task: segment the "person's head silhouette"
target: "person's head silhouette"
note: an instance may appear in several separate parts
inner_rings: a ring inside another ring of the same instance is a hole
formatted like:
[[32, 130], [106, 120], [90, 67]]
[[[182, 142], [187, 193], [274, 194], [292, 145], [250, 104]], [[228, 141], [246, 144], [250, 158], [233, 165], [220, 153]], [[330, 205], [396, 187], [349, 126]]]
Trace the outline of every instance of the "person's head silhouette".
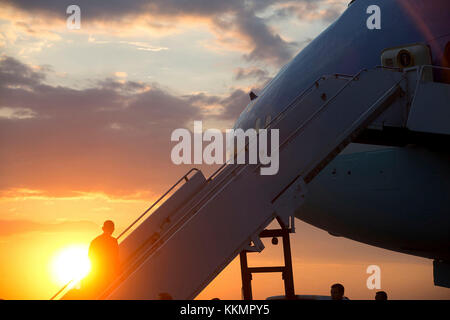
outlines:
[[375, 296], [375, 300], [388, 300], [387, 293], [384, 291], [378, 291]]
[[105, 234], [112, 235], [112, 234], [114, 231], [114, 225], [113, 221], [109, 220], [106, 220], [103, 225], [102, 229]]
[[173, 300], [173, 298], [169, 293], [163, 292], [164, 293], [159, 293], [158, 298], [158, 300]]
[[343, 300], [344, 296], [344, 287], [342, 284], [336, 283], [331, 286], [331, 296], [332, 300]]

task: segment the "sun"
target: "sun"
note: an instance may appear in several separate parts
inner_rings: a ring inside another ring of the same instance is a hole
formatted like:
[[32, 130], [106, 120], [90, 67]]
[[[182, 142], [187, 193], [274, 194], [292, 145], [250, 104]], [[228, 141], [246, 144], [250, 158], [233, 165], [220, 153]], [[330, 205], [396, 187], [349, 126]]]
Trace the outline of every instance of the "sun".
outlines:
[[91, 267], [89, 258], [88, 257], [88, 247], [81, 245], [74, 245], [63, 249], [55, 255], [52, 265], [52, 273], [56, 281], [62, 285], [66, 284], [72, 280], [76, 282], [80, 280], [86, 276], [89, 272]]

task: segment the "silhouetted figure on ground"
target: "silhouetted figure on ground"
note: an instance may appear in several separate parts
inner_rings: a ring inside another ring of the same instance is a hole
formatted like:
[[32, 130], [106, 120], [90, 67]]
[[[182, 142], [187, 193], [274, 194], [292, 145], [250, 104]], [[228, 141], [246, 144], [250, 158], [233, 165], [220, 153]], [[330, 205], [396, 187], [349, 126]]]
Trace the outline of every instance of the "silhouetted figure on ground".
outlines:
[[375, 296], [375, 300], [379, 300], [383, 301], [384, 300], [388, 300], [388, 297], [386, 292], [384, 291], [378, 291]]
[[336, 283], [331, 286], [331, 292], [330, 290], [332, 300], [348, 300], [348, 298], [344, 297], [344, 292], [345, 290], [343, 285], [342, 284]]
[[173, 298], [169, 293], [163, 292], [162, 294], [161, 292], [158, 296], [158, 300], [173, 300]]

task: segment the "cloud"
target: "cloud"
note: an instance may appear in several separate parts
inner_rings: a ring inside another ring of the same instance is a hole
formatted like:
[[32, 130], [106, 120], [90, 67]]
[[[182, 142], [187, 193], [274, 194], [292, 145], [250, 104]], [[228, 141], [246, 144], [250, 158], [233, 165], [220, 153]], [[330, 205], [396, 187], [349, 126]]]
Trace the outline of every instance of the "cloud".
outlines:
[[189, 96], [185, 96], [192, 104], [203, 107], [213, 105], [219, 107], [219, 112], [208, 113], [208, 117], [220, 120], [225, 120], [232, 121], [236, 120], [245, 107], [250, 102], [249, 93], [251, 91], [257, 92], [261, 91], [262, 87], [261, 86], [257, 86], [247, 91], [238, 88], [231, 91], [228, 95], [224, 97], [212, 96], [201, 93]]
[[222, 118], [227, 119], [236, 119], [237, 117], [243, 110], [242, 106], [246, 106], [250, 101], [248, 93], [244, 92], [243, 90], [238, 89], [233, 91], [230, 95], [222, 100], [221, 103], [223, 106], [224, 111], [221, 115]]
[[269, 80], [270, 79], [269, 74], [267, 71], [256, 67], [251, 67], [249, 68], [237, 68], [234, 72], [234, 78], [237, 80], [251, 79], [255, 79], [259, 81], [260, 82], [265, 82]]
[[120, 41], [116, 42], [112, 41], [99, 40], [95, 39], [96, 38], [91, 35], [89, 35], [88, 40], [89, 43], [92, 43], [100, 45], [107, 44], [119, 44], [131, 46], [135, 47], [137, 50], [155, 52], [164, 51], [170, 49], [168, 47], [154, 46], [148, 43], [149, 42], [135, 41]]
[[46, 76], [45, 73], [38, 70], [37, 71], [30, 67], [23, 64], [19, 61], [11, 57], [5, 56], [0, 59], [0, 84], [6, 84], [10, 86], [33, 86], [44, 80]]
[[115, 76], [119, 78], [127, 78], [128, 76], [129, 75], [125, 72], [121, 71], [118, 71], [114, 73]]
[[144, 42], [120, 41], [120, 43], [130, 45], [136, 47], [137, 50], [149, 51], [153, 52], [157, 52], [167, 50], [170, 48], [150, 45], [149, 43]]
[[98, 225], [90, 221], [67, 221], [56, 223], [42, 223], [36, 222], [29, 220], [0, 220], [0, 237], [7, 237], [13, 235], [34, 232], [72, 232], [82, 230], [95, 230], [99, 228]]
[[299, 0], [295, 1], [286, 1], [280, 2], [274, 6], [275, 10], [274, 17], [281, 18], [285, 18], [294, 15], [300, 20], [312, 21], [317, 20], [321, 20], [329, 23], [335, 20], [345, 9], [348, 5], [349, 0]]
[[239, 12], [237, 22], [240, 31], [245, 30], [244, 34], [253, 45], [253, 47], [250, 53], [244, 55], [245, 58], [250, 61], [256, 61], [261, 60], [271, 62], [275, 65], [281, 65], [288, 61], [292, 56], [294, 52], [296, 44], [295, 42], [287, 42], [278, 34], [274, 32], [268, 27], [263, 19], [255, 16], [252, 12]]
[[24, 108], [18, 108], [0, 107], [0, 118], [13, 119], [25, 119], [32, 118], [36, 115], [34, 111], [30, 109]]
[[0, 105], [4, 106], [0, 114], [8, 116], [0, 117], [0, 158], [2, 162], [0, 169], [0, 190], [20, 189], [41, 190], [47, 195], [73, 193], [73, 191], [100, 192], [112, 195], [137, 193], [150, 190], [154, 193], [159, 193], [189, 168], [173, 165], [170, 159], [170, 152], [173, 146], [170, 140], [171, 133], [175, 128], [191, 127], [194, 120], [206, 120], [206, 108], [211, 105], [214, 109], [214, 119], [232, 123], [248, 103], [248, 94], [240, 89], [233, 89], [228, 96], [218, 96], [202, 93], [180, 96], [171, 93], [157, 84], [106, 78], [85, 89], [79, 90], [68, 87], [46, 85], [45, 80], [51, 68], [47, 66], [40, 68], [30, 66], [10, 57], [1, 57], [0, 62]]
[[[8, 189], [0, 189], [0, 202], [22, 202], [28, 200], [38, 200], [48, 202], [53, 202], [54, 200], [73, 201], [102, 201], [108, 203], [134, 203], [141, 202], [143, 199], [148, 200], [159, 196], [159, 194], [155, 194], [148, 190], [144, 190], [132, 192], [128, 191], [121, 193], [117, 192], [109, 194], [98, 192], [90, 192], [71, 190], [61, 188], [59, 193], [52, 190], [38, 190], [23, 188], [10, 188]], [[16, 209], [11, 210], [15, 211]]]
[[[278, 66], [288, 61], [298, 49], [298, 44], [292, 41], [288, 41], [269, 26], [269, 19], [263, 18], [259, 15], [267, 10], [275, 8], [278, 16], [286, 16], [294, 11], [299, 18], [320, 19], [330, 20], [336, 13], [334, 2], [320, 1], [324, 6], [319, 6], [312, 0], [289, 1], [283, 0], [250, 0], [246, 1], [236, 0], [193, 0], [189, 1], [173, 0], [144, 0], [116, 1], [98, 1], [78, 0], [77, 5], [81, 8], [82, 30], [100, 24], [110, 33], [115, 31], [125, 32], [136, 29], [131, 26], [136, 25], [141, 29], [175, 29], [181, 32], [185, 23], [205, 23], [216, 36], [218, 45], [223, 49], [228, 49], [244, 51], [243, 58], [249, 61], [262, 61]], [[67, 17], [65, 9], [72, 3], [68, 1], [54, 0], [34, 1], [30, 0], [0, 0], [6, 6], [20, 12], [36, 16], [49, 16], [51, 21], [59, 21], [59, 28], [63, 25]], [[135, 45], [139, 50], [156, 51], [168, 49], [164, 47], [154, 47], [147, 44], [129, 42], [130, 45]], [[32, 26], [19, 20], [18, 24], [26, 33], [37, 34]]]

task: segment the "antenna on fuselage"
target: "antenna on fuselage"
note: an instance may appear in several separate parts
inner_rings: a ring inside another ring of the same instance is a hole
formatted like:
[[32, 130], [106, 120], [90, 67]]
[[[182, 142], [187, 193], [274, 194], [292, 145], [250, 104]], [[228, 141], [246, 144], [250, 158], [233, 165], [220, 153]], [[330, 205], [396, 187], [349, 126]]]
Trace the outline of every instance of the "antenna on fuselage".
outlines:
[[257, 98], [259, 97], [257, 96], [252, 90], [249, 94], [251, 101], [252, 101]]

